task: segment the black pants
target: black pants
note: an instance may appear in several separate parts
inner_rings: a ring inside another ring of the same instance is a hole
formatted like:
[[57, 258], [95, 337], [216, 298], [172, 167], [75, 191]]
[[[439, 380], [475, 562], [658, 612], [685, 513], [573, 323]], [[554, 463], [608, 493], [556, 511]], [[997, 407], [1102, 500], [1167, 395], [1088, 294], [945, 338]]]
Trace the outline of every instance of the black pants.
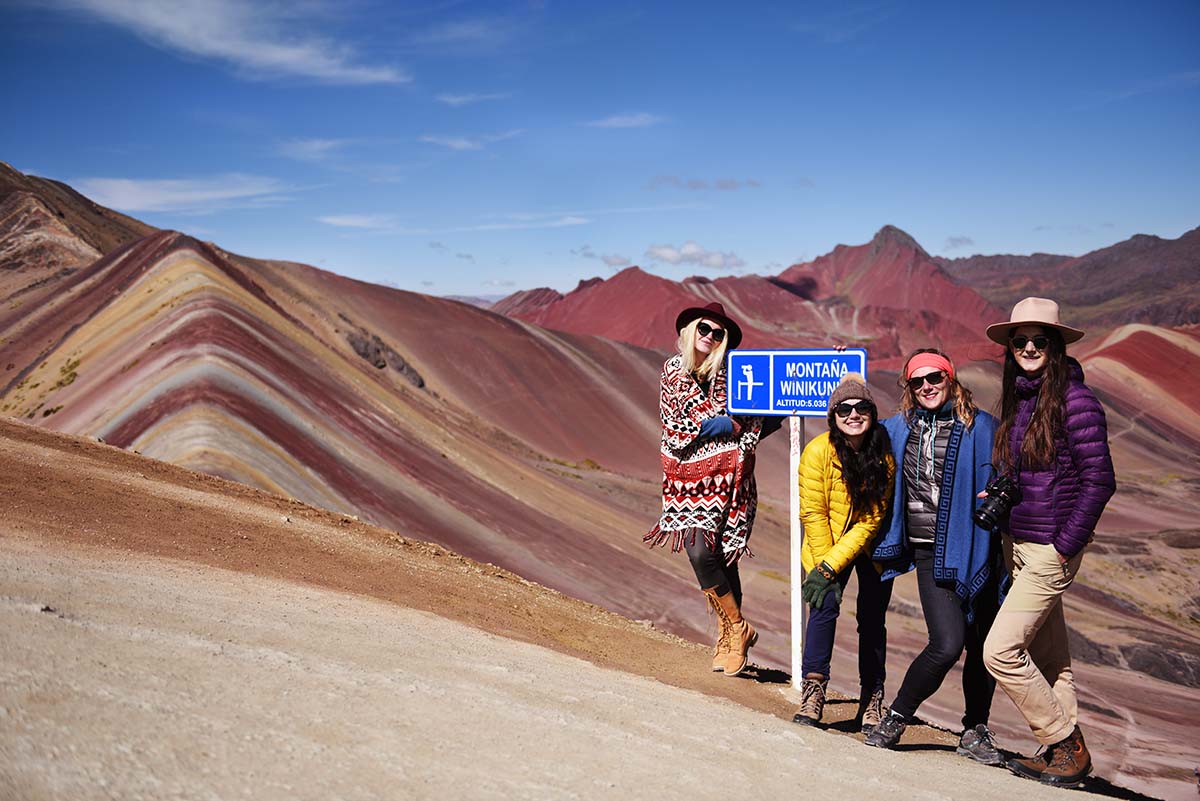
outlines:
[[701, 534], [697, 534], [690, 542], [685, 541], [685, 549], [702, 590], [716, 588], [717, 596], [723, 596], [732, 591], [740, 608], [742, 598], [742, 591], [737, 563], [730, 565], [726, 564], [723, 552], [719, 549], [715, 551], [709, 548]]
[[[858, 637], [858, 655], [860, 684], [866, 696], [883, 687], [886, 676], [887, 635], [885, 618], [892, 591], [893, 581], [882, 581], [868, 553], [863, 553], [837, 576], [839, 584], [845, 589], [852, 572], [857, 576], [858, 584], [856, 615]], [[826, 593], [821, 608], [811, 608], [804, 638], [801, 669], [804, 676], [816, 674], [829, 678], [837, 623], [842, 603], [833, 591]]]
[[914, 550], [919, 594], [929, 636], [928, 644], [909, 667], [897, 696], [891, 707], [894, 712], [910, 718], [923, 702], [935, 693], [952, 667], [966, 650], [962, 679], [965, 707], [962, 723], [965, 729], [988, 723], [995, 682], [984, 666], [982, 656], [983, 644], [998, 609], [996, 583], [998, 576], [993, 563], [993, 580], [978, 593], [974, 621], [968, 625], [962, 603], [953, 589], [938, 585], [933, 577], [933, 545], [915, 545]]

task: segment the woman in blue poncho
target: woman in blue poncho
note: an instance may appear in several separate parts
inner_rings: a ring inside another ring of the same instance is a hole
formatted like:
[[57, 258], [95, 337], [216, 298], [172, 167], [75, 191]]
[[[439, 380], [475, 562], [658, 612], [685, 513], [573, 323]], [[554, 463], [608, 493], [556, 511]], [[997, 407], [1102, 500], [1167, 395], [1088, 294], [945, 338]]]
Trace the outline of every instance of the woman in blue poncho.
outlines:
[[910, 666], [890, 710], [866, 737], [867, 746], [894, 748], [918, 707], [935, 692], [966, 649], [963, 679], [965, 710], [958, 753], [986, 764], [1003, 764], [988, 723], [995, 682], [983, 665], [982, 646], [998, 607], [1000, 574], [997, 537], [973, 523], [973, 512], [981, 502], [977, 497], [990, 479], [995, 418], [975, 408], [970, 391], [958, 381], [953, 364], [944, 353], [933, 348], [915, 351], [906, 362], [900, 412], [882, 422], [890, 437], [897, 466], [892, 510], [872, 553], [875, 561], [883, 564], [885, 581], [915, 568], [922, 609], [930, 640]]

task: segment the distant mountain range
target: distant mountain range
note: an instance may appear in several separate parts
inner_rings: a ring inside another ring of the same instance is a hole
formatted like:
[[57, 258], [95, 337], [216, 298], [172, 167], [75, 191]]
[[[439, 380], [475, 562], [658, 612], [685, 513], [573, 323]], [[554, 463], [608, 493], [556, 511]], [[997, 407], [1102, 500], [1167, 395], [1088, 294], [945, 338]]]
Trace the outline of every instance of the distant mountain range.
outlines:
[[989, 321], [1004, 320], [1015, 301], [1032, 294], [1053, 293], [1071, 323], [1096, 333], [1127, 323], [1190, 327], [1200, 323], [1200, 227], [1173, 241], [1142, 235], [1078, 258], [1045, 254], [1026, 256], [977, 256], [953, 260], [930, 256], [912, 237], [894, 226], [883, 226], [866, 245], [838, 246], [830, 254], [788, 268], [777, 276], [693, 277], [676, 283], [630, 267], [607, 279], [587, 279], [566, 295], [547, 288], [519, 291], [491, 306], [494, 311], [558, 330], [594, 333], [635, 344], [666, 349], [673, 346], [671, 324], [676, 310], [684, 305], [718, 300], [746, 329], [745, 347], [811, 347], [841, 343], [868, 346], [874, 364], [897, 369], [901, 359], [916, 346], [938, 345], [964, 361], [998, 357], [997, 349], [982, 333]]
[[742, 326], [746, 335], [743, 348], [816, 347], [839, 343], [868, 347], [873, 364], [896, 369], [905, 353], [917, 346], [934, 341], [971, 359], [991, 345], [983, 336], [979, 320], [1000, 319], [1003, 312], [971, 289], [954, 281], [909, 235], [889, 225], [880, 230], [869, 244], [853, 247], [842, 246], [811, 263], [795, 265], [774, 278], [752, 275], [711, 279], [694, 276], [677, 283], [631, 267], [606, 280], [590, 279], [565, 295], [544, 288], [519, 292], [493, 305], [492, 310], [556, 330], [587, 332], [648, 347], [667, 349], [674, 347], [673, 319], [680, 308], [718, 300]]
[[[1068, 321], [1089, 331], [1074, 350], [1107, 409], [1120, 490], [1104, 517], [1078, 591], [1069, 596], [1087, 693], [1126, 685], [1133, 670], [1145, 692], [1084, 699], [1095, 706], [1116, 707], [1149, 737], [1155, 724], [1138, 710], [1157, 682], [1200, 689], [1200, 531], [1194, 517], [1200, 505], [1200, 317], [1200, 232], [1170, 240], [1140, 236], [1076, 259], [1047, 255], [936, 259], [900, 229], [886, 225], [866, 244], [847, 246], [776, 275], [666, 280], [634, 267], [563, 294], [546, 288], [517, 292], [489, 308], [368, 284], [305, 265], [245, 257], [178, 232], [158, 230], [88, 200], [63, 184], [22, 174], [0, 162], [0, 413], [67, 433], [90, 435], [143, 454], [342, 512], [510, 569], [529, 579], [691, 638], [704, 640], [708, 624], [685, 558], [643, 549], [641, 537], [658, 515], [658, 369], [674, 342], [673, 319], [682, 307], [719, 300], [746, 328], [746, 347], [807, 347], [843, 343], [868, 347], [875, 392], [888, 405], [897, 398], [896, 372], [909, 349], [934, 343], [949, 349], [984, 407], [995, 401], [998, 348], [982, 336], [986, 324], [1007, 318], [1010, 302], [1028, 293], [1057, 297]], [[779, 666], [787, 664], [787, 436], [765, 442], [758, 468], [764, 499], [745, 574], [756, 622], [766, 634], [755, 658]], [[900, 613], [893, 642], [897, 663], [919, 649], [922, 630]], [[931, 702], [928, 715], [954, 722], [954, 693]], [[854, 674], [848, 659], [838, 675]]]

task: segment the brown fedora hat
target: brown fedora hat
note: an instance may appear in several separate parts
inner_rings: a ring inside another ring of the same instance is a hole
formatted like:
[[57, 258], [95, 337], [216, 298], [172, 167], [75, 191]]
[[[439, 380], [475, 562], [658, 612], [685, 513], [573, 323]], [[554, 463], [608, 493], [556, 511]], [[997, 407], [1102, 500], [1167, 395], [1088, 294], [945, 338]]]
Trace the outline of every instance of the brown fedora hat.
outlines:
[[701, 318], [708, 318], [722, 323], [728, 332], [728, 350], [735, 349], [740, 343], [742, 339], [742, 332], [739, 325], [726, 314], [722, 304], [718, 302], [713, 302], [701, 307], [689, 307], [680, 312], [677, 317], [675, 326], [677, 333], [694, 320]]
[[1074, 343], [1084, 336], [1084, 331], [1064, 325], [1060, 322], [1059, 305], [1053, 300], [1034, 297], [1027, 297], [1020, 301], [1013, 307], [1009, 321], [990, 325], [986, 330], [987, 337], [1000, 345], [1007, 345], [1013, 329], [1025, 325], [1035, 325], [1058, 330], [1066, 343]]

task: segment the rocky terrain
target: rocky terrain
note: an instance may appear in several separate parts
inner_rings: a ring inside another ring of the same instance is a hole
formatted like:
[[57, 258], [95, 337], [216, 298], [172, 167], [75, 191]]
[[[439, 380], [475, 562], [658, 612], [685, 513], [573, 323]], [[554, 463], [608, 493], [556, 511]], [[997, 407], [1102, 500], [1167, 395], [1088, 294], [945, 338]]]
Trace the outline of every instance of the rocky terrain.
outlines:
[[[952, 349], [983, 406], [995, 401], [995, 347], [981, 340], [982, 323], [1007, 316], [1003, 306], [957, 280], [903, 232], [887, 226], [867, 244], [846, 247], [777, 276], [667, 281], [636, 269], [584, 283], [573, 293], [531, 292], [499, 302], [496, 311], [347, 279], [306, 265], [244, 257], [178, 232], [155, 230], [96, 205], [63, 186], [2, 168], [0, 180], [0, 231], [0, 413], [51, 431], [98, 437], [110, 445], [327, 510], [354, 525], [375, 525], [407, 541], [429, 542], [697, 643], [708, 639], [711, 625], [685, 559], [640, 544], [658, 514], [658, 374], [678, 308], [715, 299], [747, 321], [747, 345], [775, 347], [854, 342], [869, 347], [876, 396], [894, 400], [896, 366], [909, 347], [934, 341]], [[1076, 351], [1107, 409], [1119, 485], [1069, 603], [1089, 737], [1108, 778], [1161, 795], [1185, 786], [1197, 757], [1179, 726], [1200, 712], [1200, 577], [1195, 512], [1200, 506], [1200, 413], [1200, 339], [1194, 327], [1148, 321], [1095, 326]], [[750, 617], [765, 633], [755, 658], [768, 671], [788, 665], [787, 452], [781, 434], [763, 443], [758, 470], [763, 498], [750, 561], [743, 567]], [[898, 677], [924, 641], [914, 586], [901, 581], [891, 622], [891, 675]], [[952, 728], [961, 712], [954, 679], [921, 710], [929, 720]], [[1007, 699], [997, 698], [994, 724], [1014, 749], [1031, 742]], [[853, 690], [853, 626], [842, 626], [833, 686]], [[164, 506], [151, 514], [167, 533], [178, 512]], [[328, 568], [318, 551], [300, 574], [312, 578]], [[926, 313], [918, 302], [935, 296], [944, 312]], [[1173, 292], [1195, 295], [1196, 271]], [[341, 590], [376, 595], [368, 586]]]

